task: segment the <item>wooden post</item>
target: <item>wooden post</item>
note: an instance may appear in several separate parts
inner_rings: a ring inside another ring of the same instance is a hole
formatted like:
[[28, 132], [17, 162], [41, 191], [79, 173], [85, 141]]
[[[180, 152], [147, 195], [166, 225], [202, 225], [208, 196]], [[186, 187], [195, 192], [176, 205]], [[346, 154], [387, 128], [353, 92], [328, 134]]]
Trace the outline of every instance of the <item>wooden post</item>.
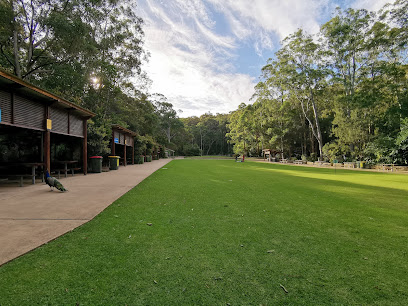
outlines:
[[124, 163], [123, 163], [126, 168], [127, 163], [126, 160], [126, 151], [127, 147], [126, 142], [126, 134], [124, 134]]
[[51, 172], [50, 161], [50, 149], [51, 151], [50, 144], [50, 130], [47, 129], [47, 124], [46, 122], [48, 118], [49, 120], [49, 106], [46, 106], [45, 109], [45, 118], [44, 122], [45, 126], [44, 139], [44, 150], [43, 148], [44, 156], [44, 161], [45, 169]]
[[44, 133], [44, 161], [45, 169], [51, 172], [50, 163], [50, 131], [48, 130], [47, 129]]
[[87, 119], [84, 119], [83, 122], [83, 158], [83, 172], [85, 176], [87, 173]]
[[115, 142], [114, 135], [114, 131], [112, 128], [112, 138], [111, 151], [111, 155], [114, 156], [115, 156]]
[[132, 139], [132, 165], [134, 165], [134, 137], [130, 139]]

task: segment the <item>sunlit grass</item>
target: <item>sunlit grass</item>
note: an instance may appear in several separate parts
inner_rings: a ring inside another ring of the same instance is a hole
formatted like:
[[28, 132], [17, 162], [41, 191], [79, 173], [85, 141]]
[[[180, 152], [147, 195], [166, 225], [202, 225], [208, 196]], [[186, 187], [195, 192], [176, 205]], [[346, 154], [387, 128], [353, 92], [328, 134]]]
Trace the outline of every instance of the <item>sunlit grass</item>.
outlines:
[[396, 189], [407, 190], [408, 179], [408, 175], [405, 174], [401, 175], [394, 175], [394, 173], [390, 173], [380, 172], [376, 173], [352, 170], [347, 170], [339, 168], [335, 169], [334, 167], [328, 168], [320, 168], [316, 172], [316, 167], [308, 167], [292, 165], [276, 165], [276, 164], [266, 168], [261, 166], [253, 167], [253, 171], [269, 171], [280, 172], [288, 175], [297, 176], [305, 178], [314, 178], [335, 181], [353, 183], [370, 186], [385, 187]]
[[234, 157], [221, 155], [205, 155], [201, 156], [186, 156], [185, 159], [235, 159]]
[[308, 305], [361, 304], [404, 305], [408, 298], [408, 176], [398, 174], [370, 173], [343, 170], [321, 169], [251, 162], [237, 163], [232, 160], [175, 160], [151, 176], [112, 205], [93, 221], [58, 239], [0, 268], [0, 305], [64, 304], [115, 305], [170, 305], [193, 304], [216, 305], [303, 304]]

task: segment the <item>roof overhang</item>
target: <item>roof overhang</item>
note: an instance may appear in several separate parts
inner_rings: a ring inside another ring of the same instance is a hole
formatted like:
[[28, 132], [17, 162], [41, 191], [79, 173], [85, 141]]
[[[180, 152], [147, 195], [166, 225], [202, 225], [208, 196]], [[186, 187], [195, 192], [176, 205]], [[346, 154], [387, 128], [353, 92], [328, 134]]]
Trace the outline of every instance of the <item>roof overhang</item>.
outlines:
[[112, 129], [115, 130], [117, 130], [123, 132], [124, 134], [128, 134], [132, 136], [136, 136], [139, 135], [135, 132], [125, 128], [119, 125], [115, 124], [113, 126], [112, 124]]
[[75, 104], [64, 99], [50, 92], [40, 88], [21, 79], [1, 69], [0, 70], [0, 86], [19, 94], [23, 95], [27, 97], [35, 99], [42, 102], [54, 105], [56, 104], [60, 107], [71, 110], [80, 116], [88, 119], [95, 116], [95, 113], [92, 112]]

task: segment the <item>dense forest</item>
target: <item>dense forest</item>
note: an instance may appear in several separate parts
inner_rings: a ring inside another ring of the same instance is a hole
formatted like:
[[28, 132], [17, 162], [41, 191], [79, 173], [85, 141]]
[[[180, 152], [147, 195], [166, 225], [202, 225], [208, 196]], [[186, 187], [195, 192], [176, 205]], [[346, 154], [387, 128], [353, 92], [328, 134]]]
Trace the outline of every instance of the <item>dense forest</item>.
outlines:
[[148, 60], [148, 54], [143, 47], [143, 20], [134, 13], [134, 1], [120, 0], [1, 0], [0, 5], [0, 66], [5, 70], [12, 73], [28, 82], [50, 91], [94, 112], [96, 116], [88, 122], [88, 150], [90, 154], [107, 154], [112, 124], [119, 124], [138, 133], [137, 148], [141, 153], [155, 145], [165, 145], [170, 139], [168, 133], [171, 128], [182, 125], [171, 105], [162, 94], [149, 94], [147, 87], [150, 81], [141, 68], [142, 62]]
[[365, 160], [371, 162], [389, 162], [407, 164], [408, 158], [408, 67], [407, 63], [408, 13], [408, 1], [397, 1], [392, 5], [385, 6], [380, 12], [369, 12], [365, 10], [337, 10], [333, 18], [321, 26], [320, 32], [311, 36], [301, 29], [285, 38], [280, 49], [267, 63], [262, 69], [260, 81], [257, 85], [252, 105], [241, 105], [238, 110], [231, 114], [228, 135], [235, 144], [235, 150], [242, 152], [247, 151], [256, 155], [261, 147], [275, 150], [286, 158], [290, 157], [346, 161], [351, 160]]
[[284, 158], [318, 160], [365, 160], [372, 163], [385, 162], [408, 164], [408, 65], [407, 61], [408, 19], [408, 1], [398, 0], [377, 12], [350, 9], [344, 10], [338, 9], [327, 23], [321, 25], [319, 33], [311, 35], [300, 29], [283, 40], [280, 48], [263, 67], [251, 101], [228, 114], [205, 114], [199, 117], [179, 118], [171, 103], [161, 94], [148, 92], [149, 77], [141, 70], [142, 62], [148, 60], [149, 55], [143, 47], [143, 20], [134, 13], [134, 0], [76, 0], [72, 1], [50, 0], [25, 0], [13, 1], [1, 0], [0, 5], [0, 67], [30, 82], [51, 91], [96, 113], [89, 126], [89, 152], [100, 154], [107, 153], [111, 123], [119, 124], [139, 133], [138, 144], [155, 143], [173, 149], [180, 155], [222, 155], [241, 154], [259, 156], [264, 148], [271, 149]]

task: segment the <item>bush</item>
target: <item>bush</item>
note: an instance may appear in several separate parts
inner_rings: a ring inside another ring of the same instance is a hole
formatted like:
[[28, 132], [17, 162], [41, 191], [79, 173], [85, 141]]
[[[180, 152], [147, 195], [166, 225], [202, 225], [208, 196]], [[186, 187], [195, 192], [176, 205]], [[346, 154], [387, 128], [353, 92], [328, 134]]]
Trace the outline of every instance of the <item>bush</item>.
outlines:
[[142, 155], [138, 156], [135, 156], [135, 162], [138, 164], [143, 164], [144, 162], [144, 156]]
[[109, 147], [111, 131], [110, 126], [106, 123], [102, 123], [98, 122], [93, 119], [89, 120], [88, 119], [87, 136], [88, 152], [89, 156], [96, 155], [107, 155], [110, 151]]
[[368, 144], [365, 151], [366, 160], [372, 163], [393, 163], [394, 161], [392, 155], [393, 147], [395, 147], [393, 138], [386, 136], [380, 136], [373, 141]]
[[341, 150], [338, 144], [334, 142], [330, 143], [326, 143], [323, 147], [322, 151], [323, 151], [324, 156], [326, 156], [330, 162], [333, 162], [333, 160], [339, 160], [340, 163], [341, 161]]
[[199, 156], [200, 154], [200, 150], [197, 144], [192, 144], [194, 145], [189, 144], [187, 145], [185, 145], [183, 149], [184, 152], [183, 152], [185, 156]]
[[314, 162], [318, 160], [317, 155], [317, 153], [311, 153], [309, 158], [309, 162], [310, 161]]

